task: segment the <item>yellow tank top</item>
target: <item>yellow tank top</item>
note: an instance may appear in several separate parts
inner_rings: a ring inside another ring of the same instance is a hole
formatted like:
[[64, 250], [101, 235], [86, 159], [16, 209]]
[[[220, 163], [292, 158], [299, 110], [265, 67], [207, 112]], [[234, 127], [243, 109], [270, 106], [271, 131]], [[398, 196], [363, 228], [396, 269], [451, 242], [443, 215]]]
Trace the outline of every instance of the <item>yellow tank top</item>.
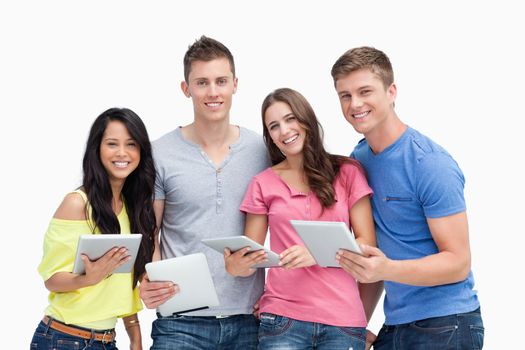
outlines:
[[[114, 274], [95, 285], [68, 292], [49, 293], [49, 304], [44, 313], [65, 323], [93, 329], [107, 329], [114, 328], [118, 318], [136, 313], [142, 309], [142, 305], [137, 288], [132, 289], [133, 273], [120, 273]], [[45, 281], [58, 272], [72, 272], [78, 240], [80, 235], [93, 233], [88, 220], [67, 220], [52, 218], [44, 238], [43, 257], [37, 270]], [[121, 228], [121, 234], [130, 234], [130, 225], [125, 206], [117, 217]], [[86, 194], [79, 190], [73, 192], [80, 194], [87, 203]], [[94, 234], [101, 234], [97, 228]]]

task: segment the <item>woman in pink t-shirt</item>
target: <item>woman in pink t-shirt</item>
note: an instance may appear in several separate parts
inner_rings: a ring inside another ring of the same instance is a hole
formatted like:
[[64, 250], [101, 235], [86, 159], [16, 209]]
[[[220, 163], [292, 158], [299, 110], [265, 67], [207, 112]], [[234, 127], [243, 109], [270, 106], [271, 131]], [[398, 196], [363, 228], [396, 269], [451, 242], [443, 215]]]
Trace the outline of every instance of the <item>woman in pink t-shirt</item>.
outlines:
[[[372, 193], [362, 169], [358, 162], [349, 158], [327, 153], [323, 146], [322, 129], [311, 106], [301, 94], [293, 90], [285, 88], [276, 90], [267, 96], [262, 105], [262, 114], [265, 142], [273, 165], [253, 178], [241, 206], [241, 210], [247, 213], [245, 234], [263, 245], [269, 227], [271, 249], [280, 254], [282, 268], [269, 269], [264, 293], [259, 302], [260, 327], [259, 332], [259, 349], [285, 348], [290, 349], [365, 349], [367, 319], [370, 317], [382, 291], [382, 284], [359, 284], [341, 268], [323, 268], [317, 264], [288, 220], [337, 221], [344, 222], [352, 228], [358, 241], [365, 244], [375, 246], [375, 233], [369, 197]], [[233, 253], [225, 252], [226, 269], [232, 276], [248, 276], [254, 273], [253, 265], [267, 259], [263, 250], [249, 254], [248, 247]]]

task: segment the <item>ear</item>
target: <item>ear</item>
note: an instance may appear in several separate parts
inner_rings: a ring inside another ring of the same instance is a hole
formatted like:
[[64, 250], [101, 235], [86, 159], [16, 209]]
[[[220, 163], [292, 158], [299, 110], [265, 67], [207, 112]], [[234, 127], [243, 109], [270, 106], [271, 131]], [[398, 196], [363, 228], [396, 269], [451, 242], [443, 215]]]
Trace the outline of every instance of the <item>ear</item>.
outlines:
[[396, 83], [392, 83], [387, 90], [387, 94], [390, 100], [390, 103], [394, 104], [397, 96], [397, 88], [395, 84]]
[[238, 79], [236, 76], [233, 81], [233, 86], [234, 84], [233, 90], [233, 94], [235, 94], [237, 90], [238, 80]]
[[191, 97], [191, 95], [189, 91], [189, 87], [186, 81], [182, 81], [180, 85], [182, 91], [186, 97]]

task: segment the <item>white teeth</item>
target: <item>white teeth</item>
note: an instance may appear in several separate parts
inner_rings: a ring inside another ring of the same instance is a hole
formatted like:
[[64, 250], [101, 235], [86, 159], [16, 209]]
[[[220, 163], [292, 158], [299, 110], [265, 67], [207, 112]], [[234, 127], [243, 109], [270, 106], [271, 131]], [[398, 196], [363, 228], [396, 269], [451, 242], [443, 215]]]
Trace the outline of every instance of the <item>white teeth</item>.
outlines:
[[353, 117], [357, 119], [359, 119], [363, 118], [370, 113], [368, 112], [370, 111], [368, 111], [361, 113], [357, 114], [353, 114]]
[[216, 107], [220, 106], [220, 103], [216, 102], [218, 103], [206, 103], [207, 106], [212, 107]]
[[119, 168], [124, 168], [128, 166], [129, 162], [114, 162], [114, 165]]
[[298, 135], [296, 135], [288, 139], [283, 141], [284, 144], [286, 144], [290, 143], [294, 141], [298, 138]]

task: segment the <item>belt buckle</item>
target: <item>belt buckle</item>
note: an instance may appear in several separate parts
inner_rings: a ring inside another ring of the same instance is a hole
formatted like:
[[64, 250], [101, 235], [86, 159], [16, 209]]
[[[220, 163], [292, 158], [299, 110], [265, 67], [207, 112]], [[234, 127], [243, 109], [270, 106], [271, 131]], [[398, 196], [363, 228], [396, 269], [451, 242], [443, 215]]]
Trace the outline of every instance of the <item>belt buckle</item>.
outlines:
[[[112, 337], [113, 335], [112, 331], [104, 331], [101, 342], [104, 344], [107, 344], [111, 342], [112, 341]], [[108, 336], [108, 340], [106, 340], [106, 336]]]
[[218, 319], [222, 319], [230, 317], [230, 315], [216, 315], [215, 318]]

